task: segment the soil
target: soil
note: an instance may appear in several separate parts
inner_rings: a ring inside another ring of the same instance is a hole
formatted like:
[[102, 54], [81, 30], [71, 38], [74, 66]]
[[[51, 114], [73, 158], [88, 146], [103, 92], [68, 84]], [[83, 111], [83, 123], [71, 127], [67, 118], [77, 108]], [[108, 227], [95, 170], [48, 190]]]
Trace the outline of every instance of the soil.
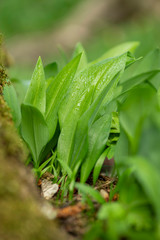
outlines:
[[[91, 225], [96, 219], [96, 214], [101, 206], [98, 203], [93, 200], [92, 201], [92, 206], [87, 204], [88, 203], [82, 201], [82, 197], [80, 196], [76, 190], [74, 192], [73, 200], [68, 202], [67, 198], [62, 200], [64, 201], [62, 203], [59, 199], [58, 203], [56, 199], [58, 192], [51, 198], [47, 200], [51, 205], [52, 203], [53, 208], [56, 213], [56, 217], [54, 217], [58, 220], [59, 226], [60, 228], [66, 231], [66, 233], [75, 238], [76, 239], [81, 239], [84, 234], [88, 231]], [[108, 177], [102, 172], [100, 175], [94, 188], [99, 191], [104, 198], [107, 203], [109, 201], [111, 188], [114, 189], [117, 183], [117, 178], [112, 177]], [[41, 195], [43, 195], [43, 191], [41, 187], [44, 180], [49, 182], [53, 180], [54, 176], [51, 174], [46, 172], [38, 182], [38, 188], [40, 189]], [[118, 196], [116, 193], [113, 197], [112, 201], [116, 201], [118, 200]], [[92, 177], [90, 177], [87, 182], [87, 184], [92, 185]]]

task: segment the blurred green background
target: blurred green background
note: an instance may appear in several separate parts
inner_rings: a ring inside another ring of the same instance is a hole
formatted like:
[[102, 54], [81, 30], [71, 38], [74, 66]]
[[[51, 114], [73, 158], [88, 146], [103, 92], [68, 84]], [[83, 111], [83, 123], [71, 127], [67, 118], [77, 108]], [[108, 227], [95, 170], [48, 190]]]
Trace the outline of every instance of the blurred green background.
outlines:
[[67, 57], [70, 57], [76, 42], [81, 41], [86, 50], [89, 60], [92, 60], [96, 58], [109, 48], [117, 44], [127, 41], [140, 41], [141, 44], [136, 53], [139, 56], [143, 56], [150, 50], [159, 45], [160, 41], [159, 22], [160, 8], [160, 4], [158, 0], [129, 0], [131, 1], [123, 0], [62, 0], [1, 0], [0, 7], [0, 31], [4, 37], [6, 47], [10, 55], [9, 61], [11, 64], [10, 72], [13, 77], [26, 78], [30, 78], [35, 63], [39, 55], [42, 56], [44, 64], [48, 63], [55, 60], [60, 57], [59, 45], [67, 54]]
[[22, 0], [24, 1], [18, 0], [1, 0], [0, 15], [0, 26], [1, 30], [7, 38], [19, 34], [32, 33], [41, 30], [45, 30], [55, 26], [57, 21], [63, 18], [68, 12], [69, 15], [70, 10], [76, 5], [76, 1], [72, 0], [62, 0], [58, 1], [42, 0]]

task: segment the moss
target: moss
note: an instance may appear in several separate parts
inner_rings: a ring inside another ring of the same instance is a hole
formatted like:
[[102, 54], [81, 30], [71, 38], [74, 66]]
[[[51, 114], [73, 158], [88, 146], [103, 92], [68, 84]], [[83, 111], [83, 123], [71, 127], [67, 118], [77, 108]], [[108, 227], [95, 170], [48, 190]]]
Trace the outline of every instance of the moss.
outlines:
[[1, 65], [0, 67], [0, 93], [2, 96], [2, 91], [5, 84], [6, 84], [7, 74], [6, 74], [4, 69]]
[[2, 95], [0, 95], [0, 121], [4, 121], [3, 122], [5, 121], [10, 124], [12, 125], [13, 124], [12, 120], [12, 116], [11, 116], [9, 107], [7, 105], [4, 100]]
[[0, 121], [0, 162], [1, 166], [0, 177], [0, 222], [1, 220], [0, 229], [0, 239], [7, 240], [34, 240], [36, 239], [41, 240], [60, 239], [58, 238], [64, 239], [64, 236], [60, 233], [56, 227], [55, 222], [49, 220], [42, 214], [41, 209], [42, 200], [41, 200], [39, 195], [35, 184], [34, 179], [29, 169], [28, 169], [23, 165], [22, 161], [25, 156], [22, 146], [21, 142], [16, 132], [12, 126]]
[[23, 163], [25, 158], [25, 152], [21, 140], [18, 135], [15, 129], [7, 106], [4, 101], [2, 93], [3, 88], [6, 83], [6, 75], [2, 67], [0, 70], [0, 169], [1, 167], [0, 174], [0, 239], [7, 240], [49, 240], [66, 239], [60, 232], [56, 227], [55, 222], [49, 220], [42, 214], [41, 209], [42, 200], [41, 200], [36, 187], [34, 179], [29, 169], [27, 169]]
[[1, 65], [0, 68], [0, 122], [5, 121], [7, 123], [13, 124], [12, 123], [12, 118], [10, 113], [9, 108], [5, 102], [3, 96], [3, 89], [6, 84], [8, 84], [7, 81], [7, 74], [6, 74], [4, 69]]

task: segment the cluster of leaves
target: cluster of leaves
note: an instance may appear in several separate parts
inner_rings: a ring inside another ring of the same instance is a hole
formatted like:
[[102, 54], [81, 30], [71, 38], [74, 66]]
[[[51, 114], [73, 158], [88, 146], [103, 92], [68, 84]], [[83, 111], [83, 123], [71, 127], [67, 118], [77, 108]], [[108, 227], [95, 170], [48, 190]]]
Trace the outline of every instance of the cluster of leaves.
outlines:
[[[112, 112], [116, 111], [115, 98], [122, 93], [121, 87], [117, 87], [120, 78], [126, 67], [136, 60], [127, 52], [134, 50], [138, 43], [133, 42], [122, 45], [110, 50], [98, 60], [88, 63], [85, 52], [81, 44], [77, 45], [72, 59], [63, 69], [58, 72], [57, 64], [53, 63], [43, 68], [41, 59], [39, 58], [26, 93], [25, 97], [20, 106], [13, 86], [11, 85], [5, 88], [4, 93], [4, 97], [12, 111], [13, 118], [16, 126], [19, 130], [22, 137], [28, 145], [31, 153], [34, 166], [37, 172], [42, 170], [41, 162], [48, 169], [48, 160], [45, 159], [46, 155], [52, 150], [56, 155], [54, 162], [50, 160], [50, 166], [54, 172], [54, 175], [67, 174], [71, 179], [76, 177], [78, 172], [80, 172], [81, 178], [81, 182], [85, 182], [94, 168], [94, 183], [97, 178], [105, 157], [104, 151], [106, 151], [107, 142], [110, 133], [110, 129], [113, 130], [115, 122], [115, 114], [112, 122]], [[95, 165], [99, 158], [98, 165]]]
[[[160, 137], [160, 107], [159, 102], [160, 80], [160, 50], [156, 49], [126, 70], [121, 80], [124, 89], [128, 88], [130, 84], [132, 85], [139, 83], [136, 87], [132, 88], [126, 95], [121, 96], [118, 100], [118, 107], [120, 126], [120, 137], [116, 145], [114, 156], [119, 179], [117, 187], [113, 191], [110, 197], [112, 199], [113, 194], [117, 192], [119, 193], [119, 202], [114, 202], [104, 203], [98, 213], [97, 219], [92, 228], [86, 236], [85, 239], [115, 239], [152, 239], [158, 240], [160, 237], [160, 202], [159, 204], [160, 190], [159, 188], [160, 180], [159, 176], [160, 172], [160, 163], [159, 159], [160, 153], [159, 143]], [[82, 186], [81, 185], [81, 190], [85, 193]]]

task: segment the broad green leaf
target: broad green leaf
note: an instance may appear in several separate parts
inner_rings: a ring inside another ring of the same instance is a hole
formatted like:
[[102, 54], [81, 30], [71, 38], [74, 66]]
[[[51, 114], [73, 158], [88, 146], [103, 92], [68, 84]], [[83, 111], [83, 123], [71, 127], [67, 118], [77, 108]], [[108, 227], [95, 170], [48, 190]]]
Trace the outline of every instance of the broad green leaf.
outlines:
[[79, 43], [81, 42], [77, 43], [73, 54], [73, 58], [79, 54], [82, 53], [81, 59], [79, 64], [77, 72], [81, 71], [82, 70], [87, 67], [88, 62], [87, 59], [86, 53], [81, 43]]
[[127, 43], [123, 43], [117, 46], [110, 49], [103, 55], [99, 58], [92, 62], [92, 64], [94, 64], [108, 58], [112, 58], [122, 54], [128, 52], [134, 53], [135, 49], [139, 46], [139, 42], [125, 42]]
[[114, 90], [117, 86], [117, 83], [118, 82], [122, 75], [124, 71], [126, 64], [127, 59], [127, 55], [126, 53], [120, 56], [115, 58], [114, 60], [114, 64], [111, 66], [109, 68], [106, 73], [106, 80], [103, 75], [102, 78], [100, 78], [96, 85], [95, 93], [94, 95], [94, 99], [96, 99], [98, 95], [102, 92], [103, 89], [111, 80], [112, 79], [117, 76], [118, 73], [119, 75], [119, 79], [117, 77], [117, 82], [116, 81], [115, 83], [109, 91], [105, 99], [104, 98], [104, 103], [107, 102], [107, 97], [112, 98], [114, 97], [114, 93], [113, 88]]
[[4, 98], [11, 110], [11, 112], [13, 119], [14, 122], [16, 127], [18, 128], [20, 124], [21, 120], [21, 118], [20, 105], [19, 105], [16, 92], [12, 84], [8, 86], [7, 85], [5, 86], [3, 92]]
[[[158, 73], [160, 70], [160, 50], [158, 49], [156, 49], [150, 52], [143, 58], [138, 61], [126, 70], [122, 78], [121, 79], [121, 83], [123, 82], [130, 81], [130, 82], [135, 81], [137, 81], [133, 79], [140, 78], [141, 75], [143, 79], [145, 75], [146, 77], [146, 81], [150, 76], [150, 74]], [[151, 76], [154, 77], [155, 75]], [[144, 78], [143, 82], [145, 80]]]
[[68, 58], [66, 54], [66, 53], [61, 45], [57, 45], [59, 46], [57, 47], [59, 52], [59, 60], [58, 64], [60, 72], [65, 66], [66, 66], [68, 62]]
[[57, 124], [57, 118], [58, 118], [57, 114], [60, 104], [66, 93], [68, 89], [68, 88], [72, 81], [74, 77], [77, 70], [78, 65], [81, 57], [81, 54], [80, 54], [65, 66], [62, 70], [56, 77], [54, 80], [53, 84], [50, 84], [50, 86], [47, 90], [46, 106], [46, 110], [45, 115], [46, 121], [49, 129], [50, 137], [51, 139], [54, 134]]
[[156, 72], [155, 74], [150, 80], [149, 78], [149, 83], [151, 83], [157, 91], [160, 89], [160, 79], [159, 81], [160, 77], [160, 70], [157, 74]]
[[81, 182], [84, 183], [88, 178], [96, 162], [104, 150], [107, 142], [110, 131], [112, 116], [112, 115], [107, 113], [95, 122], [94, 123], [89, 129], [88, 132], [88, 151], [85, 161], [82, 165], [81, 170]]
[[[116, 80], [112, 86], [109, 90], [100, 107], [99, 113], [98, 113], [101, 117], [104, 113], [108, 112], [109, 108], [113, 107], [112, 108], [112, 112], [117, 111], [117, 102], [115, 102], [121, 94], [122, 92], [122, 88], [121, 86], [117, 86], [120, 79], [123, 74], [124, 70], [124, 68], [122, 68], [122, 70], [113, 77], [116, 79]], [[113, 104], [114, 106], [114, 107], [112, 106]], [[111, 104], [108, 104], [109, 103]]]
[[90, 186], [85, 184], [80, 183], [76, 183], [75, 186], [79, 191], [86, 195], [88, 195], [98, 202], [98, 203], [102, 204], [105, 203], [105, 199], [103, 198], [99, 192]]
[[138, 150], [138, 155], [145, 157], [147, 159], [149, 159], [150, 163], [156, 167], [158, 169], [160, 169], [160, 163], [159, 159], [160, 153], [160, 145], [159, 147], [160, 139], [160, 113], [157, 107], [157, 105], [156, 103], [154, 107], [154, 103], [153, 101], [152, 106], [153, 110], [150, 115], [146, 120], [144, 124], [143, 123], [142, 133], [140, 138], [140, 142]]
[[159, 70], [160, 68], [160, 48], [159, 50], [158, 48], [148, 53], [146, 57], [144, 57], [141, 61], [136, 63], [137, 67], [136, 70], [133, 75], [134, 76], [147, 72], [156, 71], [154, 70]]
[[[101, 117], [106, 113], [108, 112], [112, 113], [117, 111], [117, 103], [116, 99], [117, 101], [116, 95], [117, 97], [117, 89], [120, 89], [121, 92], [121, 90], [117, 85], [119, 79], [121, 74], [119, 74], [115, 77], [117, 77], [117, 79], [113, 85], [112, 86], [110, 90], [110, 93], [112, 89], [113, 92], [111, 96], [108, 96], [108, 93], [107, 95], [105, 99], [106, 99], [105, 103], [103, 99], [103, 105], [102, 103], [99, 111], [95, 120], [96, 120]], [[119, 93], [118, 91], [118, 95], [119, 97]], [[113, 96], [113, 101], [112, 99]]]
[[43, 161], [52, 149], [54, 149], [57, 145], [58, 140], [60, 133], [59, 125], [58, 123], [54, 134], [54, 135], [49, 142], [48, 141], [41, 153], [39, 157], [39, 160], [40, 162]]
[[46, 93], [50, 87], [50, 85], [54, 84], [55, 77], [51, 77], [47, 79], [46, 82]]
[[32, 76], [30, 84], [28, 89], [24, 100], [24, 104], [26, 104], [31, 105], [35, 107], [43, 114], [45, 113], [46, 101], [46, 92], [45, 81], [45, 77], [42, 62], [40, 56], [38, 60]]
[[[123, 55], [116, 57], [112, 59], [108, 59], [96, 64], [92, 65], [79, 73], [75, 78], [72, 83], [70, 87], [69, 91], [66, 97], [63, 101], [60, 107], [59, 114], [59, 119], [61, 128], [62, 127], [66, 119], [70, 113], [75, 103], [77, 103], [80, 98], [86, 90], [88, 88], [92, 85], [96, 86], [95, 87], [95, 92], [93, 100], [95, 100], [97, 96], [101, 93], [103, 89], [118, 73], [124, 69], [126, 62], [127, 57], [127, 53], [123, 54]], [[112, 96], [112, 91], [110, 93]]]
[[38, 109], [33, 106], [25, 105], [27, 104], [22, 104], [21, 109], [22, 114], [21, 131], [22, 136], [25, 141], [29, 147], [30, 150], [32, 154], [35, 166], [36, 167], [38, 167], [40, 163], [39, 161], [39, 157], [41, 153], [41, 152], [47, 143], [49, 138], [49, 133], [47, 125], [44, 118], [42, 114]]
[[153, 104], [154, 104], [156, 95], [155, 94], [155, 90], [149, 86], [145, 85], [143, 85], [132, 91], [125, 102], [120, 106], [120, 122], [121, 126], [124, 130], [128, 137], [130, 144], [130, 149], [131, 153], [136, 153], [138, 149], [138, 146], [142, 129], [143, 123], [147, 116], [152, 112]]
[[27, 90], [29, 86], [30, 82], [29, 80], [22, 80], [22, 79], [20, 80], [16, 78], [10, 78], [10, 80], [12, 83], [14, 87], [17, 94], [17, 96], [19, 104], [21, 104], [23, 101], [25, 97]]
[[53, 62], [49, 64], [44, 67], [44, 70], [46, 79], [48, 79], [52, 77], [55, 77], [57, 75], [58, 71], [58, 66], [56, 62]]
[[111, 80], [111, 81], [104, 89], [100, 95], [97, 98], [91, 105], [87, 111], [82, 115], [78, 122], [76, 131], [75, 136], [74, 146], [73, 151], [71, 163], [73, 167], [79, 159], [81, 159], [83, 160], [87, 152], [87, 140], [88, 130], [96, 118], [96, 116], [100, 107], [102, 102], [106, 96], [109, 90], [114, 84], [117, 80], [117, 78], [116, 77]]
[[158, 91], [160, 85], [159, 81], [160, 67], [160, 51], [159, 49], [155, 49], [157, 50], [152, 51], [144, 58], [140, 60], [140, 62], [135, 63], [135, 64], [126, 70], [122, 78], [122, 83], [119, 85], [123, 88], [120, 94], [119, 101], [124, 102], [124, 101], [127, 97], [127, 95], [123, 93], [125, 93], [130, 94], [131, 90], [135, 87], [144, 82], [146, 82], [150, 84], [153, 88]]
[[148, 72], [149, 73], [144, 73], [129, 79], [123, 83], [119, 85], [122, 87], [122, 90], [120, 94], [121, 95], [127, 92], [142, 83], [148, 80], [148, 81], [155, 77], [159, 72], [157, 69], [156, 71]]
[[62, 129], [61, 128], [61, 133], [59, 138], [58, 141], [58, 145], [57, 150], [58, 158], [64, 161], [68, 164], [70, 164], [70, 160], [71, 160], [74, 142], [75, 131], [77, 126], [77, 123], [80, 117], [88, 108], [90, 106], [93, 94], [93, 87], [92, 87], [87, 91], [86, 91], [84, 95], [82, 95], [81, 99], [76, 103], [67, 119], [66, 120]]

